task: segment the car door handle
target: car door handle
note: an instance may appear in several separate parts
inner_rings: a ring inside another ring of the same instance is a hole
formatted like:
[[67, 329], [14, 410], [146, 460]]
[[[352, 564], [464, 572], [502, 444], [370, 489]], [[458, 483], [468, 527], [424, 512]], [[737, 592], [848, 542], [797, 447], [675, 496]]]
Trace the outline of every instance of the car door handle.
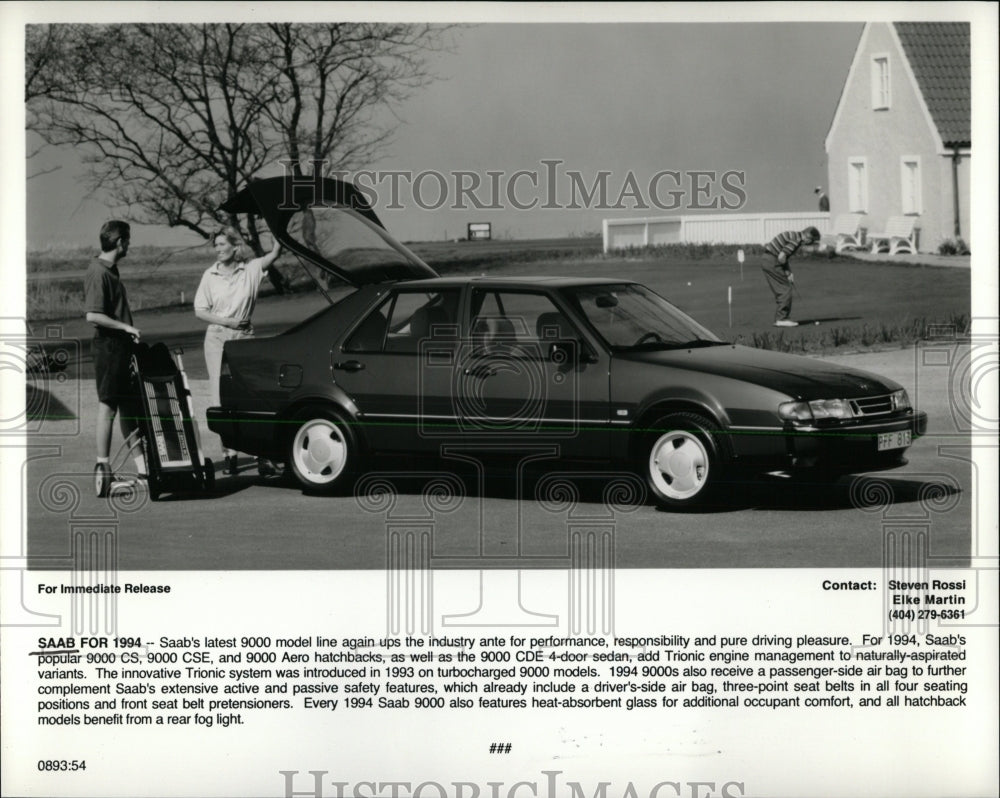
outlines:
[[350, 372], [354, 372], [362, 370], [366, 367], [364, 364], [355, 360], [349, 360], [349, 361], [334, 363], [334, 369], [342, 370]]
[[473, 377], [484, 378], [496, 375], [498, 373], [496, 368], [488, 366], [482, 365], [471, 368], [464, 369], [464, 375]]

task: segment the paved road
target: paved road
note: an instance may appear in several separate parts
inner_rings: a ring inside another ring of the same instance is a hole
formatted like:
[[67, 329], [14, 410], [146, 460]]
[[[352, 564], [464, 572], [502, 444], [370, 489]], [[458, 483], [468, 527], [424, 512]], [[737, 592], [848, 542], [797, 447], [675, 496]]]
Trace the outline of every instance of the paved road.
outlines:
[[[968, 460], [968, 441], [950, 409], [961, 392], [952, 375], [962, 373], [965, 350], [954, 349], [930, 358], [915, 350], [838, 357], [831, 359], [887, 375], [909, 387], [919, 407], [930, 414], [932, 434], [913, 445], [908, 467], [877, 476], [877, 481], [797, 486], [773, 477], [731, 486], [723, 503], [697, 513], [660, 512], [631, 490], [630, 477], [601, 470], [565, 474], [536, 469], [520, 476], [514, 467], [477, 471], [473, 465], [456, 461], [406, 462], [390, 459], [373, 463], [365, 479], [392, 486], [393, 494], [362, 491], [364, 498], [307, 496], [283, 479], [261, 479], [250, 465], [238, 477], [220, 477], [214, 495], [169, 498], [152, 504], [143, 493], [110, 501], [94, 498], [91, 480], [94, 411], [91, 381], [53, 380], [40, 395], [49, 416], [62, 416], [30, 436], [27, 469], [27, 549], [33, 566], [67, 568], [75, 555], [99, 552], [98, 540], [113, 544], [119, 569], [383, 569], [396, 546], [423, 540], [436, 567], [564, 568], [578, 552], [573, 543], [593, 533], [607, 534], [618, 568], [824, 567], [879, 566], [905, 534], [912, 545], [926, 545], [932, 560], [943, 565], [964, 563], [969, 557], [972, 473]], [[192, 388], [199, 418], [207, 404], [207, 382], [195, 378]], [[209, 456], [217, 451], [217, 441], [203, 429]]]

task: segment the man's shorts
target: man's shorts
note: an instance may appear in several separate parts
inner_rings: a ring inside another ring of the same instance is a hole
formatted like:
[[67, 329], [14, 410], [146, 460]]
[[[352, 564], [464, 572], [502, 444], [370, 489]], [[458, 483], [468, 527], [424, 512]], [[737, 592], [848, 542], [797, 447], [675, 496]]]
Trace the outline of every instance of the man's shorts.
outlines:
[[134, 392], [130, 370], [130, 359], [134, 346], [130, 337], [122, 336], [94, 336], [92, 343], [92, 349], [98, 397], [101, 402], [115, 409], [132, 401]]

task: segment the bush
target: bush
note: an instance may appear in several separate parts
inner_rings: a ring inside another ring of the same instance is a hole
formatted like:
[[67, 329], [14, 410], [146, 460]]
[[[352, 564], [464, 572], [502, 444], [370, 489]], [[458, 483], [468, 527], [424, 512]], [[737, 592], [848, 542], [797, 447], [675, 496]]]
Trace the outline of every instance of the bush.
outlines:
[[605, 257], [609, 259], [654, 258], [674, 258], [690, 260], [718, 259], [727, 261], [734, 260], [738, 251], [742, 248], [747, 258], [763, 255], [763, 245], [753, 244], [733, 245], [725, 244], [695, 243], [691, 242], [628, 247], [610, 250]]
[[[614, 249], [604, 255], [604, 259], [644, 259], [667, 258], [690, 260], [700, 260], [715, 259], [727, 262], [735, 261], [738, 251], [743, 249], [746, 261], [757, 260], [765, 256], [764, 245], [757, 243], [735, 244], [715, 244], [691, 242], [629, 247]], [[794, 256], [797, 260], [819, 259], [826, 260], [834, 258], [849, 259], [850, 253], [837, 254], [832, 246], [818, 247], [810, 246], [801, 248]]]
[[912, 346], [922, 341], [930, 341], [942, 339], [952, 340], [955, 335], [967, 335], [971, 318], [966, 313], [951, 313], [939, 318], [931, 319], [924, 317], [911, 319], [905, 318], [895, 323], [880, 322], [862, 325], [815, 328], [807, 325], [794, 330], [768, 331], [754, 331], [738, 335], [734, 341], [754, 348], [790, 353], [825, 353], [837, 350], [867, 351], [876, 348]]
[[943, 240], [939, 245], [938, 250], [938, 254], [943, 255], [967, 255], [971, 254], [968, 246], [963, 238], [949, 238]]

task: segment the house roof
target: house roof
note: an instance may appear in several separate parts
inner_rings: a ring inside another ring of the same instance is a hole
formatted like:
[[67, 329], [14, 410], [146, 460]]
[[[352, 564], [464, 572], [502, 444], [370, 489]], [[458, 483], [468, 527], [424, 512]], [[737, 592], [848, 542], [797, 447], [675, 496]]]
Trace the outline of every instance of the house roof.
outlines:
[[966, 23], [938, 22], [895, 22], [894, 27], [929, 111], [945, 146], [971, 146], [971, 66], [970, 25]]

